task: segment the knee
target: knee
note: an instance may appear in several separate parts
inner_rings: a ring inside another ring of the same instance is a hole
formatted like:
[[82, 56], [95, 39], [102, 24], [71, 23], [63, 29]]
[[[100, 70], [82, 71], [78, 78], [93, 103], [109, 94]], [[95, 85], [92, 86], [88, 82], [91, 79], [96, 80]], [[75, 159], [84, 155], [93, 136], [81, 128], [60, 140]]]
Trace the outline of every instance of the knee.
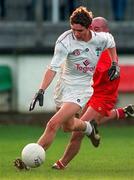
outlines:
[[62, 127], [63, 131], [66, 132], [70, 132], [67, 127]]
[[103, 117], [101, 114], [100, 114], [96, 115], [96, 117], [92, 120], [96, 120], [95, 121], [97, 124], [98, 125], [102, 124], [101, 123], [101, 121]]
[[63, 126], [62, 128], [64, 132], [71, 132], [71, 128], [68, 126]]
[[70, 125], [63, 125], [62, 128], [64, 132], [72, 132], [74, 130], [74, 126], [71, 124], [72, 125], [68, 124]]
[[95, 121], [97, 124], [98, 125], [102, 124], [101, 123], [101, 121], [102, 117], [98, 117], [100, 118], [96, 118]]

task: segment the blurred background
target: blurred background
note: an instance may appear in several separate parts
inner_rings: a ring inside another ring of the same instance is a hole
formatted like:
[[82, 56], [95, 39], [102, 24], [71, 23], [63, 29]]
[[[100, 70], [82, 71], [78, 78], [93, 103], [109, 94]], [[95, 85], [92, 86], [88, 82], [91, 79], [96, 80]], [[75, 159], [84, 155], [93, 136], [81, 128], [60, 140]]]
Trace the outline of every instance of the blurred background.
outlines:
[[[109, 21], [109, 25], [116, 42], [119, 58], [119, 62], [121, 66], [121, 82], [119, 88], [119, 96], [117, 106], [123, 106], [134, 103], [134, 26], [134, 0], [58, 0], [0, 0], [0, 116], [0, 121], [4, 120], [5, 116], [17, 114], [29, 114], [28, 108], [32, 98], [36, 91], [37, 91], [43, 76], [43, 74], [51, 60], [53, 53], [55, 42], [59, 35], [69, 28], [69, 16], [75, 8], [81, 5], [85, 6], [93, 12], [94, 16], [103, 16]], [[56, 78], [45, 94], [44, 103], [44, 108], [37, 107], [31, 114], [40, 113], [52, 114], [55, 110], [55, 106], [53, 100], [53, 91], [55, 84]]]

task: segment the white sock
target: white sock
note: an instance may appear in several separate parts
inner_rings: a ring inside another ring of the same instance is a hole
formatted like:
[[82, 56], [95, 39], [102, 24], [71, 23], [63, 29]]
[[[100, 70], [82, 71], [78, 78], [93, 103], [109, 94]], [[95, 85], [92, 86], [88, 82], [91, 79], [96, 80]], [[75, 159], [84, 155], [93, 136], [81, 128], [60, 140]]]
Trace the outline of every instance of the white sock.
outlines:
[[86, 128], [84, 132], [86, 135], [90, 135], [92, 131], [92, 127], [90, 123], [91, 122], [85, 121], [86, 125]]

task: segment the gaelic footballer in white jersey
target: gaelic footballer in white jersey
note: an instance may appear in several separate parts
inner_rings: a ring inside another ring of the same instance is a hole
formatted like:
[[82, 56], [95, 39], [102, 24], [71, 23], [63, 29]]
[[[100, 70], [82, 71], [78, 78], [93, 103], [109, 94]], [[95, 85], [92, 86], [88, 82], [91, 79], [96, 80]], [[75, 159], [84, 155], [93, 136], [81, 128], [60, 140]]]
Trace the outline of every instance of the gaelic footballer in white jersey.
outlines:
[[82, 41], [78, 41], [75, 37], [72, 30], [67, 30], [69, 31], [64, 32], [58, 39], [55, 46], [54, 56], [53, 57], [49, 68], [57, 72], [61, 67], [62, 64], [62, 71], [60, 74], [60, 78], [56, 88], [55, 97], [56, 105], [57, 103], [59, 107], [61, 103], [69, 101], [79, 104], [82, 108], [85, 104], [92, 94], [93, 93], [92, 84], [92, 79], [95, 68], [101, 54], [105, 49], [115, 47], [115, 42], [113, 36], [109, 33], [103, 33], [105, 32], [98, 33], [91, 31], [92, 35], [92, 39], [87, 42]]

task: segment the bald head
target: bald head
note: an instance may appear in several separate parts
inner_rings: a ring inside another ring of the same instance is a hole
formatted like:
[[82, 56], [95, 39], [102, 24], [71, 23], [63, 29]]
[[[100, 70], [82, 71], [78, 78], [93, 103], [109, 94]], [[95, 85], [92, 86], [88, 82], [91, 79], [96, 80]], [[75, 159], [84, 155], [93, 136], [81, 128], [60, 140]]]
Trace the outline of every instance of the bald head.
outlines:
[[92, 27], [92, 30], [98, 32], [109, 32], [108, 22], [105, 18], [101, 17], [95, 17], [97, 18], [93, 18], [92, 22], [92, 26], [91, 24]]

